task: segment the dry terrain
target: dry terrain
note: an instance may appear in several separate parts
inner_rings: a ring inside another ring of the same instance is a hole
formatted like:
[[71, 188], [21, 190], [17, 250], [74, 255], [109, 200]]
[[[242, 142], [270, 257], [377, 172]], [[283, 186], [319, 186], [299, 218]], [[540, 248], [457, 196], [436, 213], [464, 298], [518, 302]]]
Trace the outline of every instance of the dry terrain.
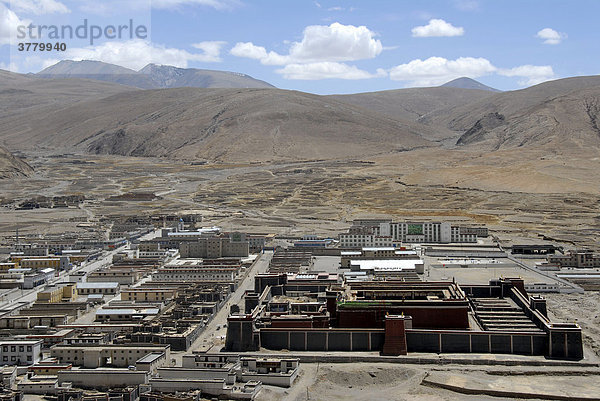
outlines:
[[16, 157], [4, 147], [0, 146], [0, 179], [16, 178], [25, 176], [30, 175], [33, 171], [31, 167], [27, 163]]
[[[0, 236], [11, 236], [18, 227], [22, 235], [98, 229], [101, 216], [154, 214], [192, 210], [203, 215], [205, 225], [220, 225], [227, 230], [298, 235], [310, 233], [332, 236], [345, 230], [354, 218], [379, 216], [397, 219], [436, 220], [487, 225], [498, 240], [509, 242], [538, 242], [545, 238], [563, 246], [597, 248], [600, 235], [600, 77], [579, 77], [549, 82], [518, 91], [500, 93], [451, 87], [403, 90], [332, 97], [275, 89], [208, 89], [190, 88], [143, 90], [113, 83], [79, 79], [45, 79], [0, 71], [0, 144], [22, 156], [33, 171], [6, 151], [0, 154], [1, 188]], [[321, 365], [304, 364], [297, 386], [287, 390], [265, 387], [259, 398], [265, 400], [343, 399], [348, 400], [493, 400], [487, 394], [495, 389], [543, 395], [597, 394], [597, 369], [589, 371], [451, 366], [412, 366], [373, 364]], [[600, 348], [599, 293], [549, 296], [549, 309], [558, 320], [577, 320], [584, 329], [587, 360], [597, 360]], [[77, 208], [16, 210], [20, 203], [37, 196], [83, 195], [86, 200]], [[473, 387], [477, 395], [456, 394], [451, 386]], [[156, 79], [169, 79], [170, 69]]]
[[[238, 228], [256, 232], [291, 233], [299, 235], [311, 232], [334, 235], [346, 229], [352, 219], [362, 216], [390, 216], [397, 219], [444, 220], [488, 225], [494, 235], [504, 240], [538, 241], [545, 236], [568, 245], [595, 246], [599, 238], [600, 218], [598, 210], [600, 195], [595, 184], [600, 178], [593, 162], [580, 161], [579, 173], [563, 166], [560, 158], [534, 162], [527, 160], [514, 160], [506, 165], [497, 166], [492, 156], [485, 154], [475, 159], [458, 151], [447, 151], [445, 164], [431, 166], [432, 148], [363, 160], [318, 161], [310, 162], [215, 164], [196, 165], [188, 162], [176, 162], [163, 159], [70, 154], [52, 157], [38, 153], [28, 153], [28, 161], [36, 172], [26, 180], [4, 180], [1, 197], [4, 204], [12, 205], [36, 195], [48, 196], [81, 194], [87, 198], [81, 209], [67, 209], [77, 221], [109, 214], [136, 214], [198, 209], [207, 219], [207, 224], [222, 224], [227, 228]], [[6, 207], [0, 222], [4, 232], [14, 232], [14, 221], [19, 220], [22, 230], [41, 231], [55, 226], [56, 219], [50, 219], [53, 210], [13, 211]], [[135, 200], [109, 197], [131, 193], [156, 193], [156, 199]], [[48, 215], [48, 222], [40, 215]]]
[[[527, 394], [529, 399], [562, 399], [557, 397], [570, 397], [574, 400], [591, 399], [597, 400], [598, 382], [599, 376], [596, 368], [544, 368], [543, 373], [539, 368], [490, 366], [478, 367], [467, 367], [459, 365], [409, 365], [384, 363], [323, 364], [302, 364], [300, 375], [292, 388], [287, 389], [265, 386], [258, 395], [257, 401], [352, 400], [443, 401], [464, 400], [475, 401], [514, 400], [510, 393]], [[472, 394], [458, 393], [447, 388], [444, 385], [468, 388]], [[489, 392], [497, 392], [497, 396], [489, 396]]]

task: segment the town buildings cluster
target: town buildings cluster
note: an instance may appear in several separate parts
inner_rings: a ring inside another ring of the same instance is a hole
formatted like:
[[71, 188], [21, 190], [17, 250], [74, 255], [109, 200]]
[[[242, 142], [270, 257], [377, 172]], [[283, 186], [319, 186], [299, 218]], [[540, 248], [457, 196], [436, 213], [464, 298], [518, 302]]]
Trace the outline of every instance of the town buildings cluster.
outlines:
[[[321, 238], [315, 235], [280, 239], [288, 246], [273, 246], [273, 235], [225, 232], [218, 227], [202, 227], [198, 214], [124, 217], [111, 216], [102, 220], [103, 236], [88, 230], [82, 236], [67, 234], [41, 237], [15, 235], [8, 246], [7, 259], [0, 262], [0, 359], [4, 366], [1, 399], [20, 400], [23, 394], [53, 395], [59, 400], [196, 400], [203, 396], [251, 400], [264, 385], [291, 387], [300, 369], [298, 352], [366, 352], [372, 355], [403, 355], [413, 352], [452, 353], [497, 353], [541, 356], [575, 360], [583, 358], [582, 332], [577, 324], [551, 322], [544, 299], [534, 293], [541, 289], [517, 277], [495, 279], [486, 284], [459, 283], [454, 280], [429, 280], [425, 266], [434, 269], [513, 266], [512, 256], [543, 258], [549, 267], [594, 269], [599, 257], [592, 252], [562, 253], [562, 249], [543, 246], [512, 246], [512, 253], [484, 241], [488, 229], [441, 222], [398, 222], [380, 219], [359, 219], [335, 238]], [[270, 351], [289, 350], [289, 358], [271, 356]], [[324, 269], [321, 261], [337, 261]]]

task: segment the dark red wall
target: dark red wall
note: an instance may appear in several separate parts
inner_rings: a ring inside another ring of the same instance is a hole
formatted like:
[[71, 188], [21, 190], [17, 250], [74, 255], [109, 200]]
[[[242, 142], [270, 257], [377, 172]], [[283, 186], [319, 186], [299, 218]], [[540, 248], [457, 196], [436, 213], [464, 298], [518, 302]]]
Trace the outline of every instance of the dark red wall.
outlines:
[[404, 314], [412, 317], [413, 328], [434, 329], [465, 329], [469, 327], [468, 316], [468, 306], [454, 308], [427, 308], [423, 307], [403, 308], [396, 308], [390, 307], [386, 309], [348, 309], [338, 310], [338, 327], [343, 328], [383, 328], [386, 314], [400, 315]]

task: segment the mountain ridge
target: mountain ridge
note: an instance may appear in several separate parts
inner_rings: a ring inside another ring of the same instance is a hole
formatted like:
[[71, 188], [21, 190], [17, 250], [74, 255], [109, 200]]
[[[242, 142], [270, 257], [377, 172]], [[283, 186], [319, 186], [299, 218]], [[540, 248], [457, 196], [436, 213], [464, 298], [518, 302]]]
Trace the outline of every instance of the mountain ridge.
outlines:
[[4, 147], [0, 145], [0, 179], [5, 179], [27, 177], [33, 173], [33, 168], [28, 164], [15, 156], [9, 151]]
[[[75, 61], [71, 60], [63, 60], [47, 68], [34, 75], [44, 78], [83, 78], [116, 83], [143, 89], [158, 89], [182, 87], [219, 88], [251, 88], [274, 87], [270, 84], [254, 78], [246, 74], [224, 71], [187, 68], [150, 64], [138, 71], [113, 64], [92, 60]], [[172, 79], [164, 79], [168, 75]]]
[[495, 88], [493, 88], [471, 78], [467, 77], [460, 77], [440, 85], [440, 87], [451, 87], [465, 89], [470, 89], [483, 90], [493, 92], [503, 92]]

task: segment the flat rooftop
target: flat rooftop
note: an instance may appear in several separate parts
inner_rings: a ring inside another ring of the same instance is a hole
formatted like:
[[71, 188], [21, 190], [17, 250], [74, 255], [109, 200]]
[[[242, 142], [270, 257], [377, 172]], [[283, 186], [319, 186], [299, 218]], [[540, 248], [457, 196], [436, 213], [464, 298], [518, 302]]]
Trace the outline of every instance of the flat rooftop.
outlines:
[[381, 271], [384, 270], [388, 271], [395, 270], [416, 270], [416, 265], [425, 263], [421, 260], [417, 260], [411, 259], [412, 260], [396, 259], [386, 259], [384, 260], [351, 260], [350, 262], [351, 266], [359, 266], [360, 270], [377, 270]]
[[119, 287], [119, 283], [115, 282], [85, 282], [83, 283], [77, 283], [77, 289], [99, 289], [108, 288], [110, 289], [115, 288], [115, 289]]

